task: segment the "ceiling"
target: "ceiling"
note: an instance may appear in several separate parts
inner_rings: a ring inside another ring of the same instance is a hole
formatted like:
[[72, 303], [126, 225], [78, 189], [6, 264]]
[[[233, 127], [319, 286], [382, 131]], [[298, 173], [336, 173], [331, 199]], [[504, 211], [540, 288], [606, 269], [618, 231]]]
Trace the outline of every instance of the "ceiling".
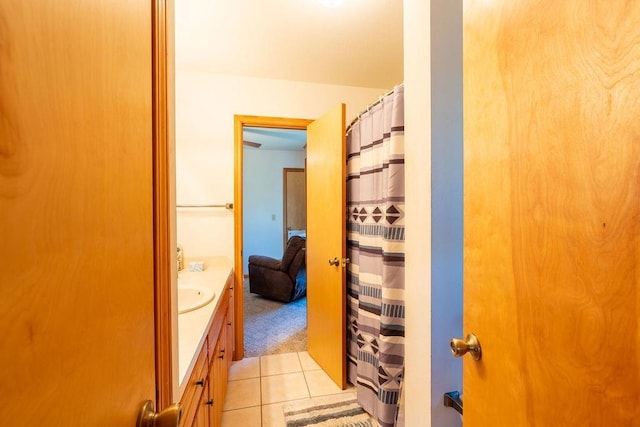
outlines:
[[176, 68], [245, 76], [351, 86], [388, 89], [403, 81], [402, 0], [345, 0], [341, 6], [333, 8], [323, 6], [320, 0], [181, 0], [175, 2]]
[[[243, 130], [243, 139], [245, 143], [245, 149], [252, 150], [258, 149], [265, 150], [303, 151], [306, 146], [306, 130], [292, 129], [263, 128], [257, 127], [247, 127], [245, 126]], [[260, 147], [255, 147], [246, 144], [257, 143], [261, 145]]]

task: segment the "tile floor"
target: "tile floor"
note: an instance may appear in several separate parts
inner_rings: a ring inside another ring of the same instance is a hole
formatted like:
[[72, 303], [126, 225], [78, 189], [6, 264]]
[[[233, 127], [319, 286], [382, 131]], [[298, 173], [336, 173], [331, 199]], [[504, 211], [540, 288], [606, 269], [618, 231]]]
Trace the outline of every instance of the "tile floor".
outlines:
[[346, 393], [356, 393], [352, 385], [341, 391], [306, 352], [279, 354], [248, 358], [233, 363], [230, 369], [228, 387], [223, 412], [222, 427], [285, 427], [283, 404], [290, 401], [311, 400], [318, 397]]

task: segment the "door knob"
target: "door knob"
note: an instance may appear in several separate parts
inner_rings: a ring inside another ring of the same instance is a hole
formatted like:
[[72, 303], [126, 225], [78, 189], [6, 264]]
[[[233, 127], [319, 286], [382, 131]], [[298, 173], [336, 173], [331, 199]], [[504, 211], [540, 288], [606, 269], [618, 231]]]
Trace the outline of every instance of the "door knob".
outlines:
[[153, 401], [147, 399], [143, 404], [139, 412], [137, 420], [136, 427], [178, 427], [182, 413], [181, 405], [178, 403], [171, 405], [159, 413], [155, 413]]
[[332, 258], [334, 259], [329, 259], [329, 265], [334, 266], [338, 266], [340, 263], [339, 259], [336, 257]]
[[477, 337], [472, 333], [467, 335], [465, 340], [454, 338], [450, 339], [450, 347], [452, 354], [456, 357], [463, 357], [466, 353], [470, 353], [471, 357], [476, 361], [481, 360], [482, 355], [482, 351], [480, 343]]

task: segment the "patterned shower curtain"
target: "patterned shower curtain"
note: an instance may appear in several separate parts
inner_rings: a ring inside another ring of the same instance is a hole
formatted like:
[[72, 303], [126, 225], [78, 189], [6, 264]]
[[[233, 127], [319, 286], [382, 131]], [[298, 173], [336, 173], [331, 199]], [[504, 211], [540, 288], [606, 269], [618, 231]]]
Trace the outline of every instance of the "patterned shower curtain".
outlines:
[[349, 381], [356, 386], [359, 404], [383, 426], [395, 426], [398, 402], [404, 370], [404, 183], [404, 85], [398, 85], [388, 94], [362, 114], [347, 132], [347, 255], [351, 260], [347, 274], [348, 368]]

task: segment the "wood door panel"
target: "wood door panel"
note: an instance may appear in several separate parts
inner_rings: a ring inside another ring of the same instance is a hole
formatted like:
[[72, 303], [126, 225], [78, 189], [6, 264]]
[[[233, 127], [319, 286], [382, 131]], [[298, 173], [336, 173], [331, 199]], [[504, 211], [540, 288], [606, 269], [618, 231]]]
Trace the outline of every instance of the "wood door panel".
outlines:
[[638, 100], [640, 93], [640, 6], [630, 2], [536, 1], [508, 2], [467, 1], [464, 12], [464, 98], [465, 134], [464, 211], [465, 247], [464, 331], [477, 334], [483, 347], [483, 361], [464, 359], [465, 426], [506, 425], [637, 425], [640, 403], [637, 392], [640, 381], [640, 331], [638, 327], [638, 219], [640, 215], [640, 128]]
[[328, 260], [336, 257], [340, 259], [346, 256], [346, 187], [345, 134], [345, 107], [342, 103], [308, 126], [307, 163], [307, 194], [314, 196], [307, 198], [307, 328], [309, 353], [338, 386], [344, 388], [346, 384], [346, 269], [340, 266], [330, 266]]
[[285, 247], [288, 240], [288, 230], [306, 230], [306, 178], [305, 169], [301, 168], [284, 168], [283, 172], [284, 216], [284, 232], [283, 242]]
[[3, 247], [0, 274], [0, 365], [4, 367], [0, 380], [0, 411], [3, 421], [11, 425], [133, 425], [142, 401], [155, 398], [152, 179], [151, 7], [147, 1], [91, 4], [67, 0], [46, 3], [30, 0], [8, 0], [0, 5], [0, 188], [0, 219]]

